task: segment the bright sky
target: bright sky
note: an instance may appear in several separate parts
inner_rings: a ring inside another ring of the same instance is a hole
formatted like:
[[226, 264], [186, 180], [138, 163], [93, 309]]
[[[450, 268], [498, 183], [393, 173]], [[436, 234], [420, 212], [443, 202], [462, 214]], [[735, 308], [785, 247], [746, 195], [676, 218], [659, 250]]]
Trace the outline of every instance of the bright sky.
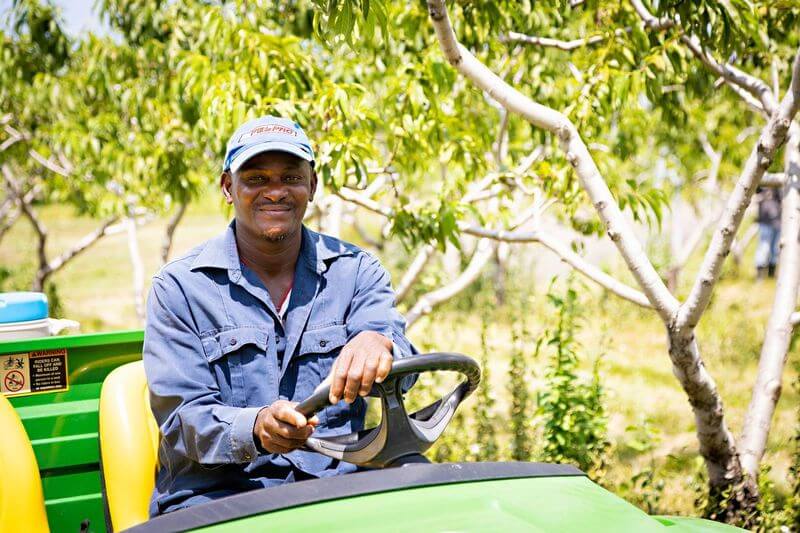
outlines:
[[[62, 15], [64, 19], [67, 32], [73, 35], [86, 31], [105, 31], [105, 27], [101, 22], [95, 12], [94, 7], [95, 0], [55, 0], [54, 2], [62, 11]], [[12, 0], [0, 0], [0, 19], [5, 26], [5, 12], [12, 6]]]

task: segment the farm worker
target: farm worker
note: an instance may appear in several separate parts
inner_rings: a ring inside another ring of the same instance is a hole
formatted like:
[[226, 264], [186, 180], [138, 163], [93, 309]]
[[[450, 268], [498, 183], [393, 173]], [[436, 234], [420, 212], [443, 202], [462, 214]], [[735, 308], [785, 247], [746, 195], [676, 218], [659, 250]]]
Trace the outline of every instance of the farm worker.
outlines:
[[[143, 358], [153, 412], [160, 428], [159, 467], [150, 512], [152, 516], [248, 490], [356, 471], [356, 466], [299, 449], [312, 433], [318, 436], [346, 434], [363, 429], [366, 403], [363, 397], [389, 373], [393, 360], [416, 353], [404, 334], [405, 322], [395, 307], [389, 275], [374, 257], [353, 245], [305, 228], [302, 218], [318, 187], [314, 153], [307, 135], [295, 121], [269, 116], [242, 124], [228, 141], [220, 182], [225, 201], [234, 208], [235, 217], [224, 232], [162, 268], [154, 277], [148, 301]], [[292, 407], [304, 399], [326, 378], [331, 378], [330, 406], [309, 421]]]
[[758, 188], [757, 193], [758, 211], [757, 220], [759, 231], [759, 240], [755, 256], [755, 260], [758, 280], [768, 276], [774, 278], [778, 257], [781, 222], [781, 194], [779, 190], [774, 188]]

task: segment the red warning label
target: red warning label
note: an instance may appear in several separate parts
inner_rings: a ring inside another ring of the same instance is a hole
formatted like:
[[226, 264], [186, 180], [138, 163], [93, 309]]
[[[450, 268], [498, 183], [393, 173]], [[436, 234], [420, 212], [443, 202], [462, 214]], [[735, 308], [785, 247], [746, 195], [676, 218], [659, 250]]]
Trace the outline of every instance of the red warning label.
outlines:
[[5, 388], [11, 392], [18, 392], [24, 387], [25, 383], [25, 378], [23, 374], [18, 371], [11, 371], [6, 374], [4, 378], [4, 382]]

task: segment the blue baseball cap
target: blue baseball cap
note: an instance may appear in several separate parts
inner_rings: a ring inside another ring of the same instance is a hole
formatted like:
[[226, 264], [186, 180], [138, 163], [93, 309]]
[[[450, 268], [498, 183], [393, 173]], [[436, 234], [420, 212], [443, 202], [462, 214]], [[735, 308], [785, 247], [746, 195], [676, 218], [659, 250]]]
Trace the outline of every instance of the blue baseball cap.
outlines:
[[249, 121], [237, 128], [229, 140], [223, 166], [223, 171], [235, 172], [249, 159], [261, 153], [272, 151], [280, 151], [295, 155], [309, 162], [313, 165], [315, 160], [309, 139], [299, 124], [286, 118], [271, 116], [267, 116]]

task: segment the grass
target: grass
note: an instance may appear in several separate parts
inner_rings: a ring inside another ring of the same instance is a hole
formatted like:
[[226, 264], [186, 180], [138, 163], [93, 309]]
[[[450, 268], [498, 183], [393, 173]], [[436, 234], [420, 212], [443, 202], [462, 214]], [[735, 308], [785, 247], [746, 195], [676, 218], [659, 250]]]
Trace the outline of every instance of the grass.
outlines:
[[[609, 418], [609, 437], [613, 444], [604, 483], [610, 487], [623, 487], [637, 473], [651, 467], [665, 486], [657, 496], [657, 509], [662, 513], [695, 514], [692, 482], [698, 469], [697, 448], [692, 411], [672, 372], [667, 354], [664, 327], [654, 314], [588, 286], [582, 296], [586, 314], [580, 338], [583, 371], [588, 373], [594, 360], [602, 356], [602, 372]], [[480, 357], [482, 316], [490, 316], [487, 334], [490, 349], [491, 381], [501, 453], [507, 453], [509, 400], [507, 390], [508, 357], [511, 350], [511, 324], [525, 320], [532, 335], [525, 345], [532, 376], [530, 391], [540, 390], [545, 360], [533, 358], [533, 343], [552, 318], [544, 297], [547, 281], [528, 278], [543, 251], [537, 248], [515, 246], [509, 286], [510, 300], [528, 299], [523, 313], [517, 304], [494, 306], [488, 281], [415, 324], [409, 335], [422, 351], [454, 351]], [[709, 308], [699, 326], [698, 337], [705, 364], [715, 380], [725, 403], [726, 419], [733, 435], [739, 435], [757, 368], [760, 347], [774, 289], [772, 280], [754, 284], [748, 268], [739, 275], [728, 267]], [[141, 326], [135, 314], [126, 238], [124, 233], [105, 238], [53, 276], [67, 317], [80, 321], [84, 332], [117, 330]], [[797, 422], [798, 393], [790, 385], [797, 381], [798, 347], [789, 354], [782, 395], [774, 419], [765, 462], [771, 466], [770, 477], [779, 492], [787, 490], [787, 472], [790, 462], [790, 440]], [[224, 230], [228, 217], [212, 194], [190, 208], [175, 236], [174, 257]], [[13, 273], [2, 289], [27, 289], [35, 260], [34, 235], [27, 222], [20, 221], [0, 244], [0, 265]], [[48, 251], [55, 255], [95, 227], [96, 221], [77, 216], [65, 207], [51, 206], [41, 210], [50, 235]], [[165, 220], [157, 220], [139, 229], [139, 243], [148, 275], [157, 271]], [[381, 257], [388, 267], [409, 260], [396, 245]], [[631, 446], [636, 433], [631, 426], [647, 433], [652, 449], [640, 451]], [[697, 259], [687, 267], [679, 292], [686, 296]], [[475, 407], [474, 396], [461, 409], [469, 415]], [[625, 495], [640, 504], [644, 496], [634, 491]], [[619, 263], [611, 262], [610, 271], [621, 272]], [[463, 440], [471, 443], [475, 435], [468, 435]]]

